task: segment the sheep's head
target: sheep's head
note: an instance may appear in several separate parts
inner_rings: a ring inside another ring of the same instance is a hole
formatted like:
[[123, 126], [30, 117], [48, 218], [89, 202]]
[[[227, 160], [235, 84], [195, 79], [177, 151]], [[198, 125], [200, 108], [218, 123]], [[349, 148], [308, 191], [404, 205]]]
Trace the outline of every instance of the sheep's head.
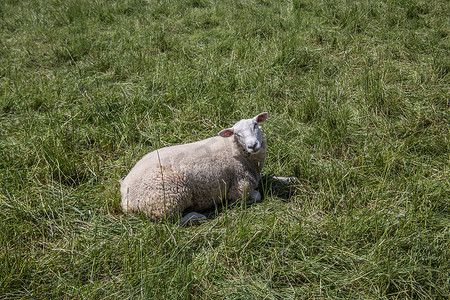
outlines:
[[263, 140], [263, 134], [258, 124], [265, 121], [268, 117], [268, 113], [264, 112], [251, 119], [243, 119], [236, 123], [233, 127], [225, 129], [219, 132], [220, 137], [230, 137], [234, 135], [235, 137], [248, 153], [253, 154], [258, 153], [261, 148]]

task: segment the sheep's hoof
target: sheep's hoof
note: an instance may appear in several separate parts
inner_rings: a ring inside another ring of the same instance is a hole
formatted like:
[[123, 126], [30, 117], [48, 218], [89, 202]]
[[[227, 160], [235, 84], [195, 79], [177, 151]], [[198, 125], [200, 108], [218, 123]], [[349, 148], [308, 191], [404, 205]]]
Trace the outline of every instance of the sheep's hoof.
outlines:
[[247, 201], [246, 204], [249, 205], [256, 203], [261, 202], [262, 198], [260, 193], [256, 190], [255, 189], [250, 200]]
[[188, 225], [192, 225], [200, 223], [204, 220], [208, 219], [207, 218], [205, 215], [195, 212], [191, 212], [187, 214], [180, 220], [180, 224], [181, 226]]

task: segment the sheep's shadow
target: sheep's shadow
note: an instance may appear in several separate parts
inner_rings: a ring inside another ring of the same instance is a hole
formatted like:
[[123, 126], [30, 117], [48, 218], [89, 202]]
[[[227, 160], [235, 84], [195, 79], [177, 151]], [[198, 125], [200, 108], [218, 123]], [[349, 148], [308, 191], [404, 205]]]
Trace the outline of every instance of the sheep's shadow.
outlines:
[[288, 202], [294, 194], [299, 181], [296, 177], [278, 177], [270, 175], [263, 175], [259, 184], [257, 190], [262, 197], [248, 200], [244, 203], [242, 201], [238, 201], [209, 210], [200, 213], [191, 211], [192, 212], [187, 211], [180, 221], [180, 226], [199, 224], [209, 219], [213, 219], [221, 212], [226, 209], [231, 209], [240, 206], [249, 206], [264, 200], [265, 196], [271, 196], [276, 197], [286, 202]]
[[259, 184], [258, 189], [261, 194], [269, 196], [276, 197], [288, 203], [292, 197], [295, 193], [299, 184], [298, 178], [294, 177], [280, 177], [269, 175], [263, 175]]

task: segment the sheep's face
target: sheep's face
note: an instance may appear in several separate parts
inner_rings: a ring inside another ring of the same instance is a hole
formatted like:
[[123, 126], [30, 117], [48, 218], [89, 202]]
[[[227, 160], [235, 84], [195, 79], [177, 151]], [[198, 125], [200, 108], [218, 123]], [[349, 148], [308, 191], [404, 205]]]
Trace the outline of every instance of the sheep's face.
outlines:
[[251, 119], [245, 119], [241, 120], [235, 124], [232, 128], [224, 129], [218, 134], [223, 137], [227, 137], [234, 136], [249, 154], [254, 154], [258, 153], [261, 148], [263, 140], [263, 134], [258, 124], [265, 121], [267, 119], [268, 113], [264, 112]]

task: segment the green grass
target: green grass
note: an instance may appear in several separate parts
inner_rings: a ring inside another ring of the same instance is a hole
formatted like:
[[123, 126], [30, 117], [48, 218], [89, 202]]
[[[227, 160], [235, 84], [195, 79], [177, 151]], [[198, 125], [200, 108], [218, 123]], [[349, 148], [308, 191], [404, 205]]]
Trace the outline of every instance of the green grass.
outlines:
[[[387, 299], [444, 299], [450, 296], [449, 61], [449, 1], [428, 0], [329, 1], [205, 0], [162, 1], [144, 0], [104, 1], [92, 0], [42, 1], [0, 0], [0, 299], [24, 298], [259, 299]], [[264, 175], [295, 176], [301, 181], [286, 194], [264, 183], [265, 202], [246, 208], [239, 206], [219, 212], [216, 217], [198, 226], [184, 228], [169, 222], [154, 223], [142, 216], [121, 214], [118, 182], [144, 154], [157, 148], [207, 138], [242, 118], [248, 118], [266, 110], [271, 114], [263, 126], [269, 143]]]

